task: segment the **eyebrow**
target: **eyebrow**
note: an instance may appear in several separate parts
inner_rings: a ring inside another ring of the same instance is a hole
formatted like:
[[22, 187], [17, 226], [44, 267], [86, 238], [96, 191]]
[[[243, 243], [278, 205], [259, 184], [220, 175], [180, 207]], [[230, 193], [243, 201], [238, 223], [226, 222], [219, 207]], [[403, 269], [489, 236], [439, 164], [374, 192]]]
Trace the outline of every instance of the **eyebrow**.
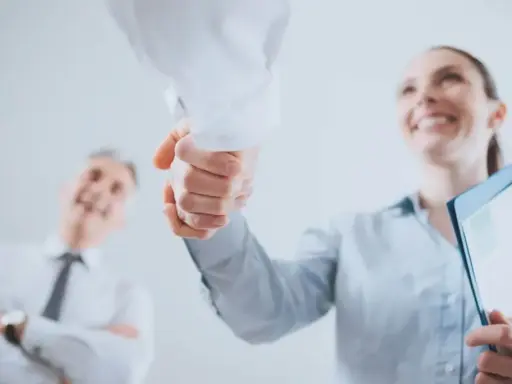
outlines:
[[[456, 65], [445, 65], [435, 70], [433, 76], [439, 76], [439, 75], [448, 73], [454, 71], [461, 71], [462, 69], [460, 66]], [[406, 78], [404, 82], [400, 85], [399, 89], [401, 89], [405, 86], [411, 83], [416, 79], [413, 78]]]
[[447, 65], [440, 68], [433, 73], [436, 75], [443, 74], [449, 72], [456, 71], [460, 71], [463, 69], [459, 66], [455, 65]]

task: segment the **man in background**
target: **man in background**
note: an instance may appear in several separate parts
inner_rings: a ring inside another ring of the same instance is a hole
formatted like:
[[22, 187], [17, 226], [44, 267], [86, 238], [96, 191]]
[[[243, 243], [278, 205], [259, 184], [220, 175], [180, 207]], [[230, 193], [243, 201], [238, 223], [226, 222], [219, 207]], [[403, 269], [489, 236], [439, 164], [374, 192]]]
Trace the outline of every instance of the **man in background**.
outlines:
[[98, 249], [111, 233], [122, 228], [126, 217], [127, 203], [136, 191], [137, 179], [135, 165], [122, 160], [117, 152], [109, 150], [91, 153], [83, 170], [72, 184], [68, 185], [63, 196], [59, 226], [44, 244], [30, 245], [0, 246], [0, 384], [28, 383], [33, 384], [111, 384], [142, 383], [152, 360], [153, 350], [153, 309], [151, 297], [139, 286], [115, 276], [102, 265], [102, 257]]

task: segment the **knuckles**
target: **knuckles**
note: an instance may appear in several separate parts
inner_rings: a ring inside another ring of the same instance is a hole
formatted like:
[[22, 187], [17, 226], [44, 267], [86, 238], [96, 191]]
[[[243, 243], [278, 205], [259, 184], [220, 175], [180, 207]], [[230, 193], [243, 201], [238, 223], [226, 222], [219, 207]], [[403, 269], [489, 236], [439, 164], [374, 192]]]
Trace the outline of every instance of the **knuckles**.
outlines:
[[191, 156], [193, 156], [195, 149], [192, 141], [190, 136], [188, 136], [178, 141], [175, 148], [175, 156], [179, 159], [186, 162]]
[[185, 189], [189, 190], [193, 190], [197, 183], [197, 173], [192, 166], [187, 166], [184, 171], [183, 174], [183, 178], [182, 182]]
[[501, 326], [500, 333], [498, 343], [502, 345], [507, 345], [511, 343], [512, 339], [511, 333], [511, 329], [509, 325], [502, 324], [504, 325]]
[[178, 206], [183, 210], [187, 212], [189, 212], [193, 211], [195, 205], [194, 196], [190, 193], [185, 191], [179, 195], [177, 201]]
[[[233, 179], [226, 177], [217, 177], [203, 174], [195, 168], [189, 165], [183, 170], [182, 183], [185, 190], [192, 191], [201, 194], [211, 196], [219, 196], [226, 197], [231, 196], [233, 189]], [[208, 180], [209, 177], [212, 180]]]
[[486, 371], [488, 367], [490, 362], [491, 362], [493, 357], [491, 353], [489, 352], [483, 352], [479, 357], [477, 363], [477, 367], [479, 371]]

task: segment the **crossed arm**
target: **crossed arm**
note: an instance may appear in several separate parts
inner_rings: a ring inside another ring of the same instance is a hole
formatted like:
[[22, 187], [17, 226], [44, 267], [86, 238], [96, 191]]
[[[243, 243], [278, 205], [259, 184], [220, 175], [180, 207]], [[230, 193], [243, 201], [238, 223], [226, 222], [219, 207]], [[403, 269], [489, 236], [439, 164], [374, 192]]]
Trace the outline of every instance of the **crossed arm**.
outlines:
[[123, 303], [108, 326], [103, 329], [89, 329], [55, 322], [39, 316], [31, 316], [20, 330], [20, 337], [23, 350], [28, 358], [47, 367], [53, 371], [62, 379], [63, 383], [82, 384], [118, 384], [141, 383], [146, 375], [153, 358], [153, 311], [152, 302], [148, 294], [140, 288], [133, 287], [122, 293]]

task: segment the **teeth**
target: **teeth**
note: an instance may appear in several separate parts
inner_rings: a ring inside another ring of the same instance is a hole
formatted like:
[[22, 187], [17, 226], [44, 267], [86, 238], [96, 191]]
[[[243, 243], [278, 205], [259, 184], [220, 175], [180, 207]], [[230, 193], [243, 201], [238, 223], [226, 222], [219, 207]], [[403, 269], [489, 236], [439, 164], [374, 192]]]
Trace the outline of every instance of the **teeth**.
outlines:
[[438, 116], [434, 117], [428, 117], [421, 119], [419, 123], [418, 124], [418, 129], [421, 130], [428, 130], [435, 126], [436, 125], [449, 123], [449, 119], [447, 117], [443, 116]]

